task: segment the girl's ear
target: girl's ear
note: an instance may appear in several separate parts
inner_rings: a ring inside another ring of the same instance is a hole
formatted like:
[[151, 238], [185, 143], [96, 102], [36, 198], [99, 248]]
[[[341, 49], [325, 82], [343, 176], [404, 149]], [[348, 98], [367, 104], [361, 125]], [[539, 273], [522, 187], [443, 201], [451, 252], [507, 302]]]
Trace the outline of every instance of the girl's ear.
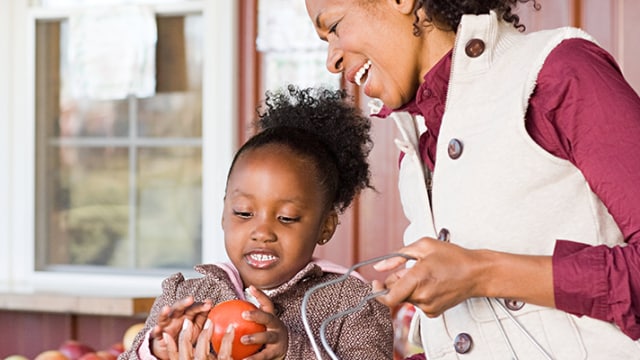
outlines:
[[332, 237], [339, 223], [338, 215], [335, 210], [331, 210], [327, 216], [324, 223], [323, 228], [321, 232], [320, 237], [317, 242], [319, 245], [323, 245], [327, 243]]
[[412, 14], [415, 4], [416, 0], [387, 0], [390, 4], [390, 6], [405, 15]]

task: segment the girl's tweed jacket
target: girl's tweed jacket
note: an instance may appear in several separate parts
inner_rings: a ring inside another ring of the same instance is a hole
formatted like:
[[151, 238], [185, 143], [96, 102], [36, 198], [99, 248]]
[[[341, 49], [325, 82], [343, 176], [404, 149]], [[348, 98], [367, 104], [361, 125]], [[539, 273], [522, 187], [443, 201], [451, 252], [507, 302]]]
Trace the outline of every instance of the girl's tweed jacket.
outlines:
[[[360, 310], [330, 322], [326, 330], [326, 338], [332, 349], [340, 359], [374, 360], [393, 359], [393, 331], [390, 310], [375, 300], [371, 300]], [[130, 350], [120, 356], [118, 360], [148, 358], [149, 350], [142, 347], [148, 346], [148, 333], [155, 324], [159, 313], [163, 306], [172, 304], [188, 296], [193, 296], [196, 302], [210, 299], [216, 304], [230, 299], [245, 298], [236, 291], [238, 279], [232, 279], [222, 267], [214, 265], [198, 265], [195, 269], [204, 276], [186, 280], [181, 273], [174, 274], [163, 281], [163, 294], [156, 299], [144, 328], [136, 337]], [[317, 284], [324, 283], [342, 275], [323, 271], [320, 266], [312, 262], [289, 281], [267, 293], [274, 304], [277, 315], [289, 329], [289, 341], [286, 359], [299, 359], [310, 360], [316, 358], [302, 320], [301, 306], [305, 292]], [[356, 306], [371, 290], [371, 286], [351, 275], [347, 280], [318, 290], [308, 299], [307, 318], [319, 346], [322, 350], [319, 332], [322, 321], [336, 313]], [[323, 352], [324, 358], [329, 359], [328, 355]]]

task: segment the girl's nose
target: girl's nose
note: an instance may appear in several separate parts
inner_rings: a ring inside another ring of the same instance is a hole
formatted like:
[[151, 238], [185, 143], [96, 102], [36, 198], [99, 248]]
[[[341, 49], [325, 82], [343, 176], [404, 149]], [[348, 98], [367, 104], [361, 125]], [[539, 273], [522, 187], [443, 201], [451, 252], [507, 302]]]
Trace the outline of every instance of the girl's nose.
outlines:
[[329, 71], [333, 73], [339, 73], [343, 71], [343, 52], [336, 46], [336, 42], [329, 41], [328, 51], [327, 55], [326, 66]]
[[267, 222], [261, 222], [257, 224], [251, 233], [251, 240], [263, 242], [271, 242], [276, 241], [277, 237]]

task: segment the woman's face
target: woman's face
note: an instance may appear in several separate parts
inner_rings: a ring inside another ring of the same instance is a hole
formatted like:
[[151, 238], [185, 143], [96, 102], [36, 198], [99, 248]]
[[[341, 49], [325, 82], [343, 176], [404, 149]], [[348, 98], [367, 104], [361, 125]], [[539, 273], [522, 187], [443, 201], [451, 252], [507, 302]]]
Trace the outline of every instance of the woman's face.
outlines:
[[238, 158], [228, 179], [222, 220], [227, 254], [239, 272], [245, 286], [253, 285], [261, 289], [270, 289], [276, 287], [289, 280], [311, 261], [312, 255], [317, 243], [332, 236], [335, 229], [335, 212], [326, 211], [324, 192], [317, 180], [314, 168], [309, 161], [298, 156], [288, 148], [280, 145], [267, 145], [254, 149], [248, 150]]
[[363, 87], [364, 92], [367, 96], [381, 99], [389, 108], [398, 108], [413, 98], [425, 72], [423, 44], [423, 37], [413, 36], [413, 23], [415, 19], [412, 11], [413, 1], [403, 0], [381, 0], [377, 1], [357, 0], [305, 0], [308, 13], [321, 39], [328, 42], [327, 68], [334, 73], [343, 72], [346, 80]]

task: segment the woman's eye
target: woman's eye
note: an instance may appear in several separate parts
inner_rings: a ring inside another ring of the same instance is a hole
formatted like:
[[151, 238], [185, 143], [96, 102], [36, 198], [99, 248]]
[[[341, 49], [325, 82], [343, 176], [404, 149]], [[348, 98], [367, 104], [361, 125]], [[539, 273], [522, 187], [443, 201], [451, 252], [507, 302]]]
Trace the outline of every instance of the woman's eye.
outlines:
[[337, 29], [339, 22], [335, 22], [337, 23], [332, 24], [329, 29], [329, 33], [334, 33], [334, 35], [337, 31]]
[[233, 210], [233, 214], [236, 216], [243, 218], [248, 218], [252, 216], [252, 213], [250, 212], [241, 211]]

